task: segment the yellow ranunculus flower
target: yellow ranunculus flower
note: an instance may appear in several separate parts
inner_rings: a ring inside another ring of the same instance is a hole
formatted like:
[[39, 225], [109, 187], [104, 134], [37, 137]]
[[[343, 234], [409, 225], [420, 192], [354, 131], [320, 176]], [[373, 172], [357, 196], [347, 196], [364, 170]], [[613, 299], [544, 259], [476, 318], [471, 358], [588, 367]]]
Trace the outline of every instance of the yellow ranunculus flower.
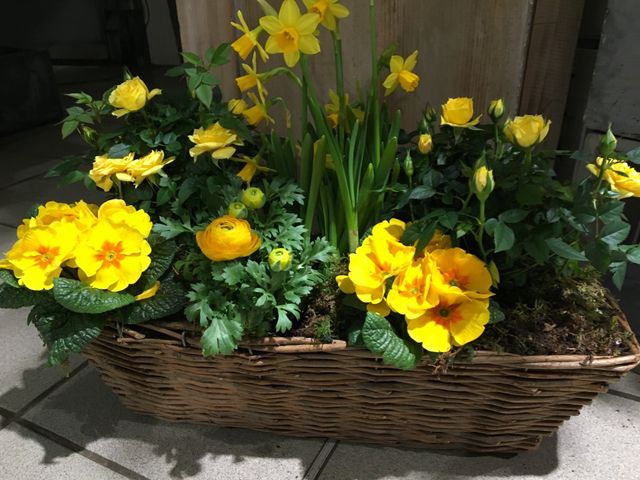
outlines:
[[492, 283], [492, 278], [485, 264], [478, 258], [460, 248], [451, 248], [447, 249], [435, 250], [430, 254], [437, 267], [432, 274], [432, 287], [443, 300], [454, 303], [462, 299], [485, 299], [493, 295], [490, 290]]
[[549, 132], [551, 121], [547, 121], [540, 115], [526, 115], [522, 116], [517, 116], [513, 119], [507, 120], [503, 130], [505, 135], [510, 142], [523, 148], [528, 148], [542, 142]]
[[240, 115], [249, 107], [244, 99], [231, 99], [228, 103], [228, 110], [235, 115]]
[[427, 133], [420, 135], [418, 141], [418, 148], [419, 152], [425, 155], [431, 152], [433, 148], [433, 141], [431, 135]]
[[114, 183], [114, 178], [121, 181], [129, 181], [130, 177], [126, 172], [130, 164], [134, 159], [134, 153], [130, 153], [123, 158], [110, 158], [106, 155], [96, 156], [92, 168], [89, 172], [89, 176], [99, 188], [106, 192], [110, 191]]
[[298, 63], [301, 53], [309, 55], [320, 53], [320, 44], [314, 33], [320, 21], [320, 16], [315, 13], [309, 13], [302, 15], [295, 0], [284, 0], [280, 9], [278, 16], [265, 16], [260, 19], [260, 24], [270, 35], [266, 43], [265, 48], [268, 53], [283, 53], [285, 62], [289, 68], [293, 67]]
[[[608, 182], [612, 191], [618, 194], [618, 198], [627, 198], [633, 196], [640, 197], [640, 173], [623, 161], [613, 160], [614, 163], [607, 166], [602, 178]], [[598, 157], [594, 164], [589, 164], [585, 167], [598, 178], [603, 162], [603, 158]]]
[[144, 210], [135, 208], [134, 206], [128, 205], [122, 200], [118, 199], [113, 199], [104, 203], [99, 207], [98, 214], [98, 220], [107, 220], [116, 226], [126, 226], [139, 232], [145, 238], [149, 236], [153, 225], [149, 216]]
[[151, 298], [157, 293], [160, 288], [161, 285], [159, 281], [156, 281], [153, 285], [139, 294], [135, 296], [135, 301], [139, 301]]
[[256, 47], [264, 63], [268, 60], [268, 55], [258, 41], [258, 37], [264, 28], [258, 27], [253, 30], [250, 30], [241, 11], [238, 11], [237, 14], [240, 24], [231, 22], [231, 25], [244, 34], [231, 44], [231, 48], [238, 53], [238, 54], [244, 61]]
[[164, 167], [174, 161], [175, 157], [164, 158], [164, 151], [160, 150], [153, 150], [145, 156], [131, 162], [127, 168], [126, 173], [131, 177], [131, 181], [134, 182], [137, 188], [144, 180], [153, 180], [153, 176], [161, 172]]
[[253, 106], [244, 110], [242, 114], [245, 119], [250, 125], [255, 126], [259, 125], [263, 121], [265, 120], [269, 123], [276, 123], [268, 114], [268, 108], [266, 103], [259, 99], [251, 91], [248, 95], [250, 99], [254, 102]]
[[387, 303], [392, 310], [403, 315], [408, 319], [413, 319], [419, 317], [424, 314], [426, 310], [435, 306], [439, 301], [437, 293], [431, 287], [431, 283], [432, 271], [437, 268], [435, 264], [428, 254], [423, 257], [415, 261], [409, 266], [397, 275], [388, 294], [386, 299]]
[[431, 352], [447, 352], [454, 346], [461, 346], [475, 340], [483, 333], [484, 329], [490, 318], [488, 300], [470, 300], [466, 299], [458, 303], [450, 303], [446, 301], [442, 301], [436, 306], [426, 311], [424, 315], [414, 319], [407, 319], [409, 336], [417, 342], [421, 343], [424, 348]]
[[416, 50], [405, 59], [398, 55], [392, 55], [389, 66], [391, 72], [387, 77], [383, 83], [385, 89], [385, 96], [389, 95], [400, 85], [402, 89], [408, 92], [413, 92], [417, 87], [419, 83], [419, 76], [413, 72], [417, 62], [418, 51]]
[[117, 109], [113, 112], [113, 116], [120, 117], [129, 113], [137, 111], [143, 108], [147, 102], [155, 96], [162, 93], [160, 89], [154, 89], [149, 91], [145, 83], [140, 78], [136, 76], [120, 84], [111, 92], [108, 100], [111, 105]]
[[337, 27], [337, 19], [346, 18], [350, 12], [345, 6], [337, 2], [340, 0], [303, 0], [303, 1], [309, 12], [319, 15], [321, 24], [329, 30], [335, 31]]
[[236, 151], [236, 147], [243, 145], [242, 141], [234, 131], [225, 128], [218, 122], [205, 128], [195, 129], [192, 135], [188, 136], [189, 140], [196, 145], [189, 150], [190, 157], [196, 158], [203, 153], [208, 152], [214, 160], [228, 159], [234, 155]]
[[115, 223], [105, 218], [100, 218], [97, 224], [83, 235], [76, 250], [75, 263], [79, 269], [78, 273], [80, 280], [94, 288], [107, 290], [116, 292], [121, 291], [138, 281], [143, 273], [149, 266], [151, 261], [150, 257], [151, 247], [139, 230], [132, 228], [125, 223]]
[[250, 224], [245, 220], [226, 215], [216, 219], [204, 230], [196, 233], [196, 240], [199, 247], [203, 254], [213, 261], [226, 261], [249, 256], [259, 249], [261, 243], [261, 239], [251, 228]]
[[482, 115], [479, 116], [473, 119], [474, 109], [472, 98], [464, 97], [459, 97], [457, 98], [449, 98], [447, 102], [442, 105], [441, 125], [448, 125], [460, 128], [467, 128], [478, 124]]
[[240, 91], [244, 92], [256, 86], [260, 97], [263, 102], [268, 94], [263, 82], [263, 76], [257, 72], [256, 57], [254, 53], [252, 60], [252, 67], [246, 64], [242, 64], [242, 67], [246, 74], [235, 79], [237, 85]]

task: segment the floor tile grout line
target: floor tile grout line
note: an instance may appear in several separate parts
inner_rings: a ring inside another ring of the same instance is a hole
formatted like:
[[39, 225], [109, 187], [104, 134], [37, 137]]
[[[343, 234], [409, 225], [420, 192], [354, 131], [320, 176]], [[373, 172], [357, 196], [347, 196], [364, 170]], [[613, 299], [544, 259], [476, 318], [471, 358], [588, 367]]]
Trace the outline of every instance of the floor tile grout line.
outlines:
[[309, 478], [308, 475], [311, 470], [314, 466], [318, 457], [320, 456], [323, 451], [324, 448], [327, 443], [331, 441], [330, 439], [326, 438], [317, 452], [303, 475], [302, 479], [305, 480]]
[[323, 445], [305, 474], [302, 480], [317, 480], [332, 456], [339, 442], [338, 440], [327, 439]]
[[56, 433], [25, 419], [22, 418], [14, 420], [18, 425], [51, 441], [71, 451], [80, 455], [85, 458], [110, 470], [121, 475], [130, 480], [151, 480], [151, 479], [92, 451]]
[[640, 396], [617, 390], [613, 389], [608, 389], [607, 393], [615, 396], [627, 399], [632, 401], [639, 402], [640, 402]]

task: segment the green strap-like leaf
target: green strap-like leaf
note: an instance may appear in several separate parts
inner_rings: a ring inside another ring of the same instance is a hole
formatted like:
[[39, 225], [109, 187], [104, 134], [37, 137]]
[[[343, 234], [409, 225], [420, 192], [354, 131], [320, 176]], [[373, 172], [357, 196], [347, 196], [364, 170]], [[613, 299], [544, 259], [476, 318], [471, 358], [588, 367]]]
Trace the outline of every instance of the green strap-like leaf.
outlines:
[[389, 322], [383, 317], [375, 313], [369, 312], [364, 323], [362, 331], [362, 337], [368, 349], [377, 354], [382, 355], [384, 363], [405, 370], [411, 369], [415, 367], [417, 363], [417, 357], [406, 344], [405, 341], [398, 336]]
[[132, 303], [136, 300], [131, 294], [124, 292], [114, 292], [98, 290], [76, 280], [63, 278], [54, 279], [54, 287], [53, 292], [56, 301], [65, 308], [73, 312], [92, 314], [97, 314], [106, 312], [120, 308]]

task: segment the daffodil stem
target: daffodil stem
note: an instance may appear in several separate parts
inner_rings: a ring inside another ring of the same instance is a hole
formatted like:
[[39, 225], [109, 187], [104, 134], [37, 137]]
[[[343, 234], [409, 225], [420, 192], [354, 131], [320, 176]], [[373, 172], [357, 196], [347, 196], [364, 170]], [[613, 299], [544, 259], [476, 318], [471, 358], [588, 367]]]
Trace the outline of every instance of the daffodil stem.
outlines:
[[344, 84], [343, 58], [341, 37], [339, 29], [339, 25], [336, 25], [336, 29], [332, 32], [332, 36], [334, 48], [336, 79], [336, 89], [339, 101], [339, 116], [338, 127], [340, 145], [344, 145], [344, 124], [347, 120], [346, 115], [346, 110]]
[[308, 87], [307, 78], [304, 74], [306, 67], [307, 58], [304, 53], [301, 57], [301, 67], [303, 71], [302, 82], [302, 97], [301, 120], [301, 138], [304, 138], [304, 134], [306, 130], [308, 121], [308, 103], [309, 91]]
[[373, 143], [374, 153], [373, 164], [376, 169], [380, 162], [381, 153], [380, 136], [380, 117], [378, 93], [378, 73], [377, 36], [377, 24], [375, 0], [370, 0], [369, 5], [370, 35], [371, 63], [372, 73], [371, 83], [372, 111], [374, 118], [373, 134], [374, 138]]

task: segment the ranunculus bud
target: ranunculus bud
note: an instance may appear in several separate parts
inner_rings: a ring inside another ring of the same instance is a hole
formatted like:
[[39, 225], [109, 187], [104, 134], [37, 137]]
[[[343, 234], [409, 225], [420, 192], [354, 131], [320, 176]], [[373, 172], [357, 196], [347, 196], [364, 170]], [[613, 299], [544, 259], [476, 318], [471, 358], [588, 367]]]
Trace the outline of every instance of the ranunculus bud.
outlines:
[[420, 135], [418, 142], [418, 149], [421, 153], [425, 155], [431, 152], [433, 147], [433, 144], [431, 135], [427, 133]]
[[291, 252], [284, 248], [277, 248], [272, 250], [269, 254], [268, 258], [268, 262], [272, 270], [276, 272], [286, 271], [290, 268], [291, 264], [292, 257]]
[[484, 165], [477, 168], [472, 179], [472, 191], [481, 201], [486, 200], [493, 190], [495, 186], [492, 169], [491, 171]]
[[233, 217], [242, 219], [246, 219], [248, 216], [248, 210], [244, 203], [240, 202], [232, 202], [228, 207], [228, 214]]
[[266, 200], [265, 194], [262, 191], [262, 190], [256, 187], [250, 187], [243, 191], [241, 201], [247, 208], [252, 210], [259, 209], [265, 204]]
[[504, 115], [505, 109], [504, 102], [501, 98], [499, 99], [491, 100], [488, 111], [489, 115], [494, 122], [496, 122]]
[[600, 141], [599, 147], [599, 151], [602, 156], [607, 157], [612, 156], [615, 152], [617, 145], [617, 140], [612, 132], [611, 128], [611, 124], [609, 124], [607, 131]]

